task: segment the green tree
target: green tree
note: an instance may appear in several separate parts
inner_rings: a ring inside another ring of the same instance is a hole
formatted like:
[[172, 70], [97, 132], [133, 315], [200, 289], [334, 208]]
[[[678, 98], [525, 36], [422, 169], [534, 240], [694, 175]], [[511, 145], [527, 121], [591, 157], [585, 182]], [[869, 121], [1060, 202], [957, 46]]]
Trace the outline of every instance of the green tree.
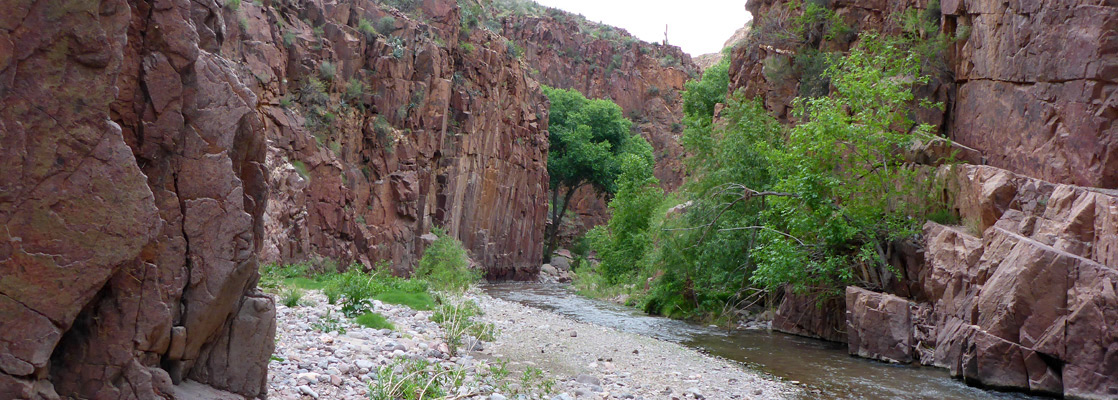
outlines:
[[630, 133], [631, 122], [623, 116], [621, 108], [611, 101], [602, 99], [588, 99], [577, 91], [546, 87], [542, 89], [550, 101], [548, 173], [550, 177], [551, 205], [550, 225], [546, 231], [545, 263], [555, 248], [559, 228], [572, 196], [581, 186], [590, 185], [605, 196], [611, 196], [616, 190], [616, 179], [621, 171], [621, 155], [633, 153], [651, 160], [651, 148], [643, 139]]
[[[592, 247], [596, 250], [601, 261], [597, 268], [610, 284], [617, 284], [624, 278], [641, 269], [645, 264], [646, 257], [652, 248], [653, 240], [652, 226], [654, 215], [663, 199], [663, 191], [658, 187], [659, 181], [653, 176], [652, 159], [635, 154], [622, 154], [621, 159], [621, 173], [617, 180], [617, 193], [610, 202], [611, 217], [607, 225], [595, 227], [588, 235]], [[650, 150], [646, 154], [652, 154]]]

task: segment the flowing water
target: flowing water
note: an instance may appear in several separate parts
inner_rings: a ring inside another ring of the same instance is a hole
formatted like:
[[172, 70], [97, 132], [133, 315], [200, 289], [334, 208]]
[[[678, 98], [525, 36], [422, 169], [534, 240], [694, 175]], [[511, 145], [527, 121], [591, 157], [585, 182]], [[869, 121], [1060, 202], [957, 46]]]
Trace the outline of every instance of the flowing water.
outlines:
[[749, 367], [787, 380], [800, 382], [810, 388], [806, 398], [847, 399], [921, 399], [1039, 399], [1025, 394], [990, 391], [972, 387], [952, 378], [942, 369], [883, 363], [849, 356], [845, 345], [784, 334], [759, 331], [738, 331], [732, 332], [665, 318], [649, 316], [633, 308], [577, 296], [565, 286], [550, 284], [520, 283], [485, 284], [484, 290], [493, 297], [555, 312], [585, 322], [682, 344], [715, 356], [743, 363]]

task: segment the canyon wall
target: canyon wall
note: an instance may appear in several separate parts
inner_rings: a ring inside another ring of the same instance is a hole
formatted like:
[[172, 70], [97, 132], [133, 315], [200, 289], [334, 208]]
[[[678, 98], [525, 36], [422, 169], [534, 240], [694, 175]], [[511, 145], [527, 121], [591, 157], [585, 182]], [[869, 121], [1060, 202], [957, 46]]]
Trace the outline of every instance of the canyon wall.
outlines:
[[255, 109], [258, 100], [236, 71], [236, 64], [217, 53], [223, 24], [217, 3], [180, 0], [135, 1], [107, 0], [98, 2], [30, 1], [7, 2], [0, 32], [0, 157], [4, 173], [0, 181], [0, 266], [0, 392], [19, 398], [168, 398], [176, 396], [174, 383], [189, 379], [252, 398], [263, 394], [275, 327], [273, 301], [255, 290], [266, 195], [265, 140]]
[[385, 259], [401, 274], [411, 270], [426, 243], [422, 237], [437, 226], [461, 240], [491, 279], [532, 279], [538, 270], [546, 209], [547, 102], [516, 56], [508, 51], [501, 37], [485, 30], [461, 31], [457, 4], [451, 1], [425, 1], [408, 13], [424, 16], [424, 22], [370, 1], [338, 2], [308, 1], [261, 6], [245, 4], [226, 18], [242, 18], [243, 29], [231, 29], [223, 51], [244, 65], [246, 76], [256, 77], [260, 114], [269, 143], [267, 165], [271, 173], [269, 206], [265, 214], [264, 259], [271, 261], [292, 261], [318, 257], [362, 263], [366, 269]]
[[[961, 218], [959, 227], [929, 222], [915, 245], [899, 244], [893, 263], [899, 273], [879, 292], [848, 286], [845, 301], [828, 301], [815, 308], [816, 299], [787, 295], [774, 318], [773, 328], [792, 333], [847, 342], [851, 354], [893, 362], [940, 366], [970, 384], [1087, 399], [1118, 397], [1118, 336], [1118, 241], [1118, 180], [1116, 156], [1118, 97], [1118, 6], [1068, 1], [1000, 2], [954, 0], [939, 2], [913, 1], [888, 3], [854, 0], [826, 3], [855, 32], [875, 31], [898, 34], [896, 14], [910, 8], [937, 19], [941, 30], [957, 39], [948, 43], [932, 82], [917, 89], [917, 96], [944, 102], [944, 111], [922, 110], [913, 115], [938, 127], [941, 134], [953, 140], [965, 165], [939, 167], [938, 177], [946, 183], [945, 200]], [[756, 20], [750, 38], [732, 52], [731, 90], [762, 98], [768, 110], [788, 123], [792, 99], [803, 94], [811, 77], [804, 65], [797, 65], [799, 50], [848, 51], [856, 35], [819, 36], [805, 43], [790, 43], [780, 34], [797, 15], [781, 1], [751, 0], [747, 6]], [[939, 154], [922, 158], [934, 165]]]
[[417, 4], [422, 21], [368, 1], [307, 1], [219, 2], [212, 0], [15, 1], [5, 1], [0, 23], [0, 239], [0, 398], [196, 398], [199, 385], [178, 385], [187, 379], [244, 397], [263, 397], [275, 326], [273, 300], [256, 289], [259, 261], [288, 262], [320, 257], [359, 262], [366, 269], [385, 259], [400, 274], [409, 272], [436, 225], [461, 240], [492, 278], [533, 278], [540, 258], [546, 202], [547, 102], [518, 59], [506, 50], [503, 38], [481, 30], [462, 35], [456, 2], [428, 0]]
[[[673, 190], [682, 184], [684, 176], [682, 161], [684, 152], [679, 140], [682, 133], [682, 98], [680, 94], [686, 81], [697, 75], [699, 71], [688, 55], [675, 46], [667, 46], [642, 42], [620, 29], [587, 21], [582, 17], [554, 9], [548, 9], [538, 15], [511, 13], [500, 19], [503, 34], [523, 49], [524, 61], [535, 79], [548, 86], [576, 90], [590, 98], [607, 98], [618, 104], [633, 123], [634, 129], [652, 145], [656, 160], [653, 172], [665, 190]], [[577, 192], [572, 200], [571, 211], [577, 215], [581, 226], [575, 227], [573, 234], [607, 222], [609, 215], [604, 198], [590, 188], [586, 187]]]

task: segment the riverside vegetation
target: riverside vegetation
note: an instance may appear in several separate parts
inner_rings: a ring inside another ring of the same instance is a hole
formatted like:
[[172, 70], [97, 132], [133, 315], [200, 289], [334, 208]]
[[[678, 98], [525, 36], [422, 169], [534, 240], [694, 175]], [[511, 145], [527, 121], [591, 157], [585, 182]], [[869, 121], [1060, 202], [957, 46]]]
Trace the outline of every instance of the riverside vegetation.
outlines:
[[[472, 349], [483, 341], [493, 341], [499, 333], [493, 324], [479, 321], [483, 310], [466, 295], [482, 276], [477, 271], [470, 269], [466, 251], [458, 240], [435, 228], [438, 238], [427, 247], [411, 279], [392, 276], [386, 262], [379, 263], [370, 273], [363, 272], [360, 264], [353, 264], [340, 273], [336, 263], [330, 260], [282, 265], [270, 264], [262, 267], [260, 286], [277, 295], [281, 303], [290, 308], [314, 305], [312, 297], [325, 297], [325, 302], [341, 311], [339, 316], [328, 311], [309, 326], [320, 333], [346, 334], [346, 326], [356, 325], [385, 332], [398, 330], [378, 309], [385, 309], [385, 304], [402, 306], [415, 311], [427, 311], [428, 320], [438, 326], [442, 343], [435, 357], [399, 357], [371, 372], [366, 395], [373, 400], [389, 399], [459, 398], [497, 393], [523, 395], [527, 398], [544, 398], [553, 392], [555, 382], [535, 367], [528, 366], [518, 375], [513, 374], [505, 361], [499, 359], [469, 368], [453, 361], [464, 350]], [[308, 386], [299, 393], [319, 397]], [[272, 361], [284, 361], [274, 356]]]
[[[956, 218], [944, 207], [940, 186], [927, 169], [904, 160], [903, 151], [915, 142], [937, 140], [932, 127], [909, 119], [914, 107], [943, 107], [914, 97], [913, 90], [936, 72], [928, 61], [950, 41], [917, 13], [901, 17], [906, 34], [896, 37], [870, 32], [854, 35], [832, 12], [809, 3], [801, 6], [802, 16], [787, 21], [780, 29], [760, 27], [754, 35], [777, 35], [814, 60], [799, 63], [796, 72], [807, 82], [794, 102], [792, 126], [784, 126], [756, 100], [728, 92], [728, 57], [707, 70], [700, 79], [688, 81], [683, 97], [685, 111], [683, 145], [687, 149], [690, 180], [678, 193], [663, 194], [645, 159], [630, 158], [621, 163], [609, 207], [613, 215], [607, 225], [596, 227], [574, 246], [577, 290], [589, 296], [623, 298], [650, 313], [674, 317], [729, 321], [739, 311], [755, 305], [771, 305], [783, 287], [821, 300], [841, 295], [847, 285], [880, 289], [885, 274], [892, 273], [886, 254], [891, 243], [917, 235], [925, 219], [954, 223]], [[818, 52], [809, 46], [813, 35], [850, 36], [858, 41], [847, 54]], [[714, 118], [715, 104], [725, 104], [718, 120]], [[585, 262], [590, 250], [596, 252], [597, 263]], [[766, 73], [789, 73], [766, 65]]]

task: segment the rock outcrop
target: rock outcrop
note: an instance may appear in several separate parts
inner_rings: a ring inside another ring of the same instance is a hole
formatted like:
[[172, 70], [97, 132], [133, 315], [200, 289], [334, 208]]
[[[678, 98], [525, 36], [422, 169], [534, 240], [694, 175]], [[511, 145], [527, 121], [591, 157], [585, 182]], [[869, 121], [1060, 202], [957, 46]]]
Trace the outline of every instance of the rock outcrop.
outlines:
[[[726, 54], [721, 51], [720, 52], [704, 54], [694, 57], [694, 62], [699, 69], [704, 71], [710, 67], [722, 61]], [[736, 30], [723, 44], [722, 49], [724, 50], [731, 49], [736, 45], [746, 40], [749, 34], [752, 23], [752, 21], [748, 21], [743, 27]]]
[[0, 236], [0, 392], [16, 398], [156, 398], [173, 396], [171, 385], [187, 378], [246, 397], [263, 396], [274, 328], [273, 300], [255, 291], [265, 198], [264, 139], [255, 110], [257, 99], [236, 72], [236, 65], [218, 53], [224, 27], [218, 3], [173, 0], [133, 1], [107, 0], [99, 2], [20, 2], [7, 5], [0, 32], [0, 156], [4, 173], [0, 181], [0, 220], [5, 228]]
[[1118, 367], [1118, 259], [1118, 193], [1041, 181], [986, 166], [964, 166], [941, 170], [951, 181], [950, 187], [967, 227], [951, 227], [928, 221], [924, 230], [929, 258], [922, 272], [922, 300], [918, 303], [887, 294], [848, 287], [847, 302], [851, 354], [900, 362], [912, 360], [949, 369], [953, 375], [986, 386], [1061, 395], [1073, 398], [1100, 399], [1118, 396], [1118, 377], [1113, 373]]
[[943, 30], [967, 37], [955, 44], [948, 59], [955, 76], [956, 96], [950, 107], [951, 117], [947, 132], [952, 139], [982, 152], [982, 159], [967, 161], [991, 165], [1051, 182], [1118, 189], [1118, 69], [1118, 6], [1112, 2], [1093, 3], [1062, 0], [1005, 3], [984, 1], [949, 0], [942, 2]]
[[426, 23], [371, 1], [304, 1], [266, 5], [242, 4], [238, 12], [227, 11], [227, 19], [243, 18], [243, 26], [230, 29], [223, 51], [246, 66], [245, 76], [256, 77], [259, 111], [269, 143], [267, 165], [271, 172], [270, 201], [265, 217], [264, 259], [271, 261], [292, 261], [318, 257], [357, 262], [367, 268], [386, 260], [401, 274], [407, 274], [426, 246], [421, 237], [435, 226], [460, 239], [492, 279], [532, 279], [538, 270], [546, 208], [547, 102], [519, 60], [505, 47], [503, 38], [483, 30], [461, 31], [457, 3], [450, 1], [429, 1], [416, 4]]
[[[618, 104], [634, 125], [634, 129], [652, 145], [656, 159], [654, 173], [665, 190], [674, 190], [683, 182], [684, 172], [682, 162], [684, 151], [678, 140], [682, 133], [682, 92], [685, 83], [699, 72], [689, 56], [677, 47], [646, 43], [636, 39], [623, 30], [587, 21], [583, 18], [554, 8], [539, 15], [513, 13], [501, 19], [502, 33], [523, 50], [524, 63], [531, 69], [534, 78], [549, 86], [576, 90], [590, 98], [608, 98]], [[590, 188], [586, 187], [576, 192], [570, 208], [582, 225], [574, 231], [583, 232], [593, 226], [603, 224], [609, 219], [609, 212], [603, 197]]]

